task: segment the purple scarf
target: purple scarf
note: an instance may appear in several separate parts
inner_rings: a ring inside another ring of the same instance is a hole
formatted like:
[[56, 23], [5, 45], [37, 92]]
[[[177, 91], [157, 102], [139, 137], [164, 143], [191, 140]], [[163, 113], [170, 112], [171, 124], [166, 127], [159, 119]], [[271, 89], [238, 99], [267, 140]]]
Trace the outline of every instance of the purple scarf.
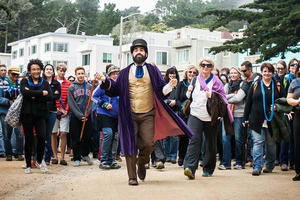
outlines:
[[[224, 90], [223, 85], [219, 78], [217, 76], [213, 75], [213, 80], [212, 92], [214, 92], [218, 94], [222, 97], [222, 99], [227, 105], [227, 109], [229, 118], [231, 123], [233, 123], [234, 120], [231, 112], [230, 109], [228, 102], [226, 98], [226, 95]], [[198, 80], [200, 84], [200, 89], [205, 91], [209, 91], [209, 90], [206, 83], [204, 78], [201, 72], [198, 76]]]

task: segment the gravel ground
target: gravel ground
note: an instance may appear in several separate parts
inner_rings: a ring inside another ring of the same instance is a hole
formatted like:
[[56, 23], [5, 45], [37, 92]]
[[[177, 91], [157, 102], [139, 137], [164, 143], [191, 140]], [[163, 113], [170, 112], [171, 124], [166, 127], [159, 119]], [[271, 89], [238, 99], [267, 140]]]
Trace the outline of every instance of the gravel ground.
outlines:
[[25, 162], [16, 161], [8, 162], [1, 158], [0, 163], [0, 199], [48, 199], [82, 199], [86, 200], [91, 199], [98, 199], [102, 200], [113, 199], [137, 199], [150, 200], [186, 199], [190, 200], [203, 199], [211, 199], [215, 200], [222, 199], [268, 199], [272, 200], [281, 199], [298, 199], [300, 195], [300, 182], [294, 182], [290, 179], [295, 175], [294, 171], [281, 172], [279, 167], [275, 168], [274, 173], [268, 174], [264, 174], [258, 177], [251, 176], [252, 169], [248, 167], [244, 170], [229, 170], [223, 171], [216, 169], [213, 177], [201, 177], [202, 170], [197, 171], [195, 180], [188, 180], [183, 174], [183, 169], [177, 165], [167, 163], [165, 169], [159, 170], [152, 168], [147, 171], [146, 182], [139, 182], [139, 186], [128, 186], [127, 181], [128, 181], [126, 167], [124, 159], [121, 163], [122, 168], [117, 170], [102, 170], [98, 168], [97, 160], [91, 167], [82, 161], [82, 166], [76, 168], [72, 166], [70, 161], [68, 166], [61, 166], [59, 165], [49, 166], [49, 173], [43, 175], [39, 169], [33, 169], [33, 174], [25, 174], [21, 166]]

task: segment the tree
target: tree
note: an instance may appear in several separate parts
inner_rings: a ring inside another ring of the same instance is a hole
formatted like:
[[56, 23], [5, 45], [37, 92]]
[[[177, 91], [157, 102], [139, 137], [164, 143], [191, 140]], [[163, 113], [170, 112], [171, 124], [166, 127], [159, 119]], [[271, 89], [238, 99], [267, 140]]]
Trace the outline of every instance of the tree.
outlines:
[[148, 14], [141, 19], [140, 23], [145, 26], [150, 28], [153, 25], [158, 23], [159, 21], [159, 17], [157, 15], [153, 13], [150, 13]]
[[200, 18], [210, 15], [214, 15], [218, 18], [210, 28], [212, 30], [225, 25], [234, 20], [246, 20], [249, 24], [243, 34], [243, 38], [227, 41], [221, 46], [211, 48], [211, 52], [215, 54], [224, 51], [230, 51], [236, 53], [242, 53], [250, 50], [250, 54], [253, 54], [258, 51], [261, 53], [260, 58], [256, 61], [259, 62], [266, 61], [281, 54], [282, 59], [285, 58], [285, 53], [288, 51], [295, 53], [300, 51], [299, 40], [300, 42], [300, 4], [298, 0], [257, 0], [252, 3], [246, 4], [239, 7], [239, 9], [229, 10], [214, 10], [205, 12], [200, 15]]
[[110, 4], [105, 4], [104, 7], [103, 11], [100, 12], [98, 17], [97, 24], [97, 28], [99, 29], [99, 33], [104, 34], [108, 34], [112, 31], [113, 27], [119, 23], [120, 23], [121, 12], [117, 9], [118, 10], [115, 10], [116, 6], [115, 4], [109, 3]]

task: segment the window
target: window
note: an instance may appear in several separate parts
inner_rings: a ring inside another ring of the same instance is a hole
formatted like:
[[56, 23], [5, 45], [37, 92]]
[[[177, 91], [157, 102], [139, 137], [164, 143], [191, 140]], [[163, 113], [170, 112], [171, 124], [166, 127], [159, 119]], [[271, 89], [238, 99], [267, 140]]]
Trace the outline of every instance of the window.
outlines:
[[62, 43], [54, 42], [53, 45], [53, 51], [60, 52], [68, 52], [68, 44], [66, 43]]
[[168, 40], [168, 46], [171, 46], [172, 45], [172, 41], [170, 40]]
[[20, 48], [22, 49], [19, 49], [19, 57], [22, 57], [24, 54], [24, 48]]
[[224, 51], [223, 54], [224, 57], [228, 57], [229, 56], [229, 52], [228, 51]]
[[21, 74], [23, 71], [23, 65], [20, 65], [19, 68]]
[[17, 57], [17, 51], [13, 51], [12, 54], [12, 59], [16, 59]]
[[31, 46], [31, 54], [35, 54], [36, 52], [36, 45], [32, 45], [34, 46]]
[[82, 55], [82, 64], [83, 66], [90, 65], [90, 54], [85, 54], [87, 55]]
[[103, 63], [111, 63], [112, 61], [112, 54], [110, 53], [103, 53]]
[[189, 60], [189, 50], [181, 50], [179, 51], [178, 52], [178, 62], [181, 63], [187, 63]]
[[204, 58], [209, 58], [213, 60], [215, 59], [215, 55], [214, 55], [211, 53], [209, 53], [210, 48], [204, 48]]
[[51, 43], [45, 43], [45, 52], [47, 52], [51, 51]]
[[63, 63], [67, 65], [68, 65], [68, 62], [66, 61], [60, 61], [54, 60], [53, 63], [54, 68], [55, 66], [55, 70], [56, 68], [59, 63]]
[[156, 52], [156, 64], [159, 65], [167, 65], [167, 52], [158, 52], [160, 51]]

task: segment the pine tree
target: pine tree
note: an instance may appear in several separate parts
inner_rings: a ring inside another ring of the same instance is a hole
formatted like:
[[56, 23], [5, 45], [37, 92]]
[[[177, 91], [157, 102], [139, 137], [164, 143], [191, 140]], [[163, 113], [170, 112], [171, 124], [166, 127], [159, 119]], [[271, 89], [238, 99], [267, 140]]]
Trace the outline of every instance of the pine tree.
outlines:
[[286, 52], [291, 52], [295, 53], [300, 51], [300, 4], [299, 0], [256, 0], [252, 3], [246, 4], [241, 6], [237, 9], [231, 10], [213, 10], [202, 13], [199, 17], [200, 18], [210, 15], [215, 15], [217, 19], [210, 28], [212, 30], [225, 25], [234, 20], [244, 20], [249, 23], [248, 27], [244, 30], [243, 38], [239, 38], [225, 42], [222, 46], [211, 48], [211, 52], [215, 54], [224, 51], [230, 51], [236, 53], [242, 53], [250, 50], [250, 54], [253, 54], [258, 51], [261, 53], [260, 59], [256, 62], [260, 62], [268, 60], [273, 57], [280, 55], [283, 60]]

